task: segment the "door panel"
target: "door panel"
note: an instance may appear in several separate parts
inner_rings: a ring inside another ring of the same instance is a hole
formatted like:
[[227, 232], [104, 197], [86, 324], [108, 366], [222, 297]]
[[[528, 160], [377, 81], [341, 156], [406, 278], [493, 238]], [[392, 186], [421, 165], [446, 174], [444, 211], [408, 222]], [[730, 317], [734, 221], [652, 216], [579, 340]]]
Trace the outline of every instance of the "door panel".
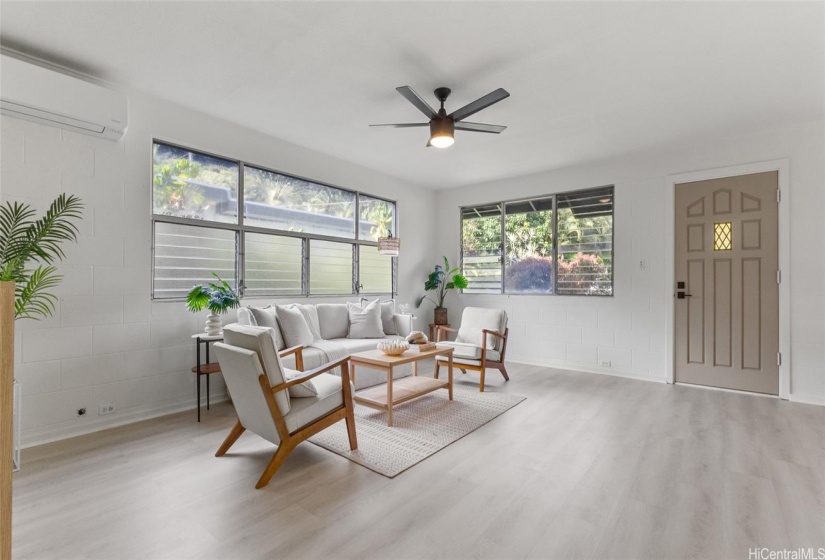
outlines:
[[676, 223], [675, 258], [677, 289], [685, 297], [675, 299], [675, 381], [774, 394], [778, 394], [778, 288], [775, 277], [778, 266], [778, 209], [775, 201], [778, 176], [776, 171], [676, 185]]

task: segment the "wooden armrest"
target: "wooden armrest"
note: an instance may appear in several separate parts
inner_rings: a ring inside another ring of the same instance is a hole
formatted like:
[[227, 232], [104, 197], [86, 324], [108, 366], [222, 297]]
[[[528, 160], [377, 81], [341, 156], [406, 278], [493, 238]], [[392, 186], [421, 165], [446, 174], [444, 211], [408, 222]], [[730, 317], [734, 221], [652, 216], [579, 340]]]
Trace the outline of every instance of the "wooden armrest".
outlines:
[[459, 330], [448, 327], [440, 325], [436, 325], [436, 342], [442, 342], [441, 336], [442, 332], [449, 333], [449, 332], [458, 333]]
[[482, 329], [482, 332], [486, 334], [493, 335], [499, 338], [504, 339], [506, 338], [506, 336], [497, 331], [494, 330]]
[[279, 352], [279, 357], [282, 358], [286, 357], [290, 355], [295, 354], [296, 369], [299, 371], [303, 371], [304, 366], [302, 353], [303, 347], [302, 345], [298, 345], [286, 349]]
[[290, 380], [272, 387], [271, 388], [273, 392], [277, 392], [287, 389], [292, 386], [300, 384], [321, 374], [327, 372], [348, 362], [350, 356], [348, 356], [318, 367]]
[[282, 358], [295, 353], [302, 353], [303, 345], [298, 345], [279, 351], [279, 356]]

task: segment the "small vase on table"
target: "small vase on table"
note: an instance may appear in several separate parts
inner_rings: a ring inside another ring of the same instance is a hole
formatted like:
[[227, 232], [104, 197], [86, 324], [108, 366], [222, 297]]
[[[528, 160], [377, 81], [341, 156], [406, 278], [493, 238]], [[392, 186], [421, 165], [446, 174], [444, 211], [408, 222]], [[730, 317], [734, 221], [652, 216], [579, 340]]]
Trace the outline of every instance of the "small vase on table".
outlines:
[[222, 323], [221, 316], [217, 314], [209, 314], [205, 323], [205, 334], [209, 336], [217, 336], [221, 335], [222, 331]]

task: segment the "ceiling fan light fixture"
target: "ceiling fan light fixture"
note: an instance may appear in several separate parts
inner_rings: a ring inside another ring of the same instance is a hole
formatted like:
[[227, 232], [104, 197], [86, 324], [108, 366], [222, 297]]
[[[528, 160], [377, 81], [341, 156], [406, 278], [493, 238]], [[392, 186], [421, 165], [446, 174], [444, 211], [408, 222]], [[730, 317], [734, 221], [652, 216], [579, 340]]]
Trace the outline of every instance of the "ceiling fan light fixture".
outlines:
[[435, 147], [440, 148], [446, 148], [450, 146], [454, 143], [454, 123], [451, 119], [445, 118], [440, 118], [438, 119], [433, 119], [430, 124], [431, 131], [430, 144]]

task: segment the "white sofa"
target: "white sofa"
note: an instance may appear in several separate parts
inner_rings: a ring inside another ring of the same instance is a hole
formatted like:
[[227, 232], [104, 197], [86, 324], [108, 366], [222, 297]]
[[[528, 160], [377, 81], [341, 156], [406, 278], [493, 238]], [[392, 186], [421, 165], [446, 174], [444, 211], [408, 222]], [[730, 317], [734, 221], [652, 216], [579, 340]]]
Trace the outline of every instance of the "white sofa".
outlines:
[[[375, 349], [379, 341], [388, 338], [405, 338], [412, 330], [412, 316], [394, 313], [393, 301], [382, 302], [382, 324], [384, 337], [380, 338], [349, 338], [350, 331], [349, 314], [346, 303], [295, 304], [287, 307], [298, 308], [314, 308], [314, 313], [307, 313], [310, 330], [320, 336], [310, 344], [302, 345], [303, 369], [309, 371], [346, 355], [367, 350]], [[286, 350], [287, 340], [281, 330], [281, 322], [277, 316], [276, 306], [259, 307], [247, 306], [239, 309], [237, 315], [238, 323], [242, 325], [260, 326], [278, 329], [275, 333], [275, 340], [278, 351]], [[382, 371], [359, 368], [355, 380], [355, 391], [386, 382], [386, 373]], [[294, 354], [281, 358], [284, 368], [297, 369]], [[398, 378], [411, 375], [412, 367], [402, 367], [394, 369], [393, 377]]]

